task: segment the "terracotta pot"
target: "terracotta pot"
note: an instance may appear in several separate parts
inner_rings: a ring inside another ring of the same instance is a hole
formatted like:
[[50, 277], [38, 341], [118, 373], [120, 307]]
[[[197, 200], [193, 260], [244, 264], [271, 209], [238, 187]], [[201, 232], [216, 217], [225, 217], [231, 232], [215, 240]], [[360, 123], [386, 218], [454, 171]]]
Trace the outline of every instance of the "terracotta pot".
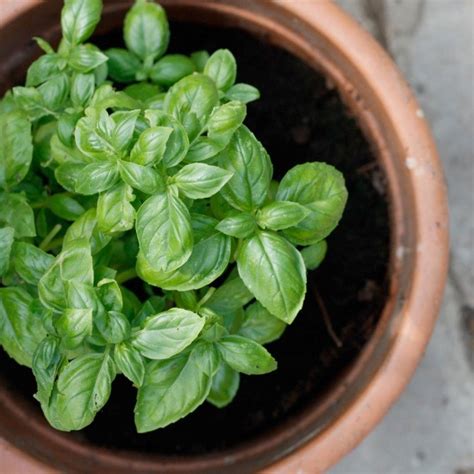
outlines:
[[[166, 459], [145, 455], [115, 453], [78, 443], [49, 428], [42, 419], [28, 411], [5, 390], [0, 387], [0, 460], [0, 465], [8, 472], [38, 472], [86, 470], [92, 472], [191, 472], [195, 473], [268, 471], [273, 473], [320, 472], [327, 469], [358, 444], [380, 420], [404, 389], [418, 364], [433, 329], [442, 297], [448, 258], [448, 241], [446, 195], [442, 171], [433, 142], [422, 112], [408, 87], [391, 60], [372, 38], [334, 4], [326, 0], [309, 2], [228, 0], [161, 0], [171, 17], [234, 26], [265, 34], [268, 40], [285, 48], [322, 72], [337, 88], [377, 152], [377, 156], [387, 176], [391, 211], [391, 246], [389, 298], [374, 334], [355, 362], [322, 398], [295, 421], [271, 433], [257, 443], [219, 454], [211, 454], [198, 458]], [[60, 5], [57, 1], [7, 0], [0, 13], [0, 77], [13, 77], [5, 73], [30, 60], [34, 50], [29, 38], [34, 35], [53, 37], [58, 32], [56, 22]], [[104, 26], [119, 18], [128, 2], [109, 2], [105, 8]], [[12, 86], [4, 82], [2, 88]]]

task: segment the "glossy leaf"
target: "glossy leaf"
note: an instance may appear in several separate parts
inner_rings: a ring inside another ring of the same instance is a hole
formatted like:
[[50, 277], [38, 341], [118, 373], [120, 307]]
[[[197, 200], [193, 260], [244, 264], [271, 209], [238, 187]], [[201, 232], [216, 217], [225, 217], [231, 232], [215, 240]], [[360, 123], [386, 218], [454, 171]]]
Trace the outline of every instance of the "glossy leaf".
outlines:
[[183, 78], [191, 74], [195, 71], [194, 63], [187, 56], [180, 54], [171, 54], [163, 57], [154, 65], [150, 72], [150, 77], [151, 81], [164, 86], [169, 87]]
[[64, 38], [71, 44], [75, 45], [83, 42], [91, 36], [100, 19], [102, 8], [102, 0], [65, 0], [61, 15], [61, 25]]
[[79, 346], [87, 336], [91, 335], [92, 331], [92, 309], [78, 309], [66, 308], [61, 314], [57, 320], [55, 326], [61, 339], [61, 342], [66, 349], [73, 349]]
[[42, 277], [52, 265], [55, 261], [55, 257], [45, 252], [32, 244], [24, 242], [16, 242], [13, 247], [12, 262], [14, 268], [22, 280], [32, 285], [37, 285]]
[[100, 194], [97, 204], [97, 218], [98, 228], [101, 232], [108, 233], [124, 232], [133, 228], [135, 217], [135, 209], [131, 203], [135, 198], [132, 189], [128, 184], [120, 183], [115, 186], [104, 193]]
[[297, 203], [286, 201], [275, 201], [265, 206], [257, 212], [257, 222], [263, 229], [280, 230], [295, 226], [311, 213], [306, 207], [305, 207]]
[[282, 321], [274, 316], [258, 302], [255, 302], [245, 309], [245, 317], [241, 326], [239, 329], [238, 334], [261, 344], [266, 344], [274, 341], [280, 338], [286, 328], [286, 324]]
[[216, 227], [216, 229], [225, 234], [234, 237], [241, 239], [251, 236], [255, 232], [257, 228], [255, 219], [252, 215], [245, 213], [237, 213], [220, 221]]
[[221, 361], [219, 368], [212, 381], [211, 389], [207, 399], [208, 401], [218, 408], [223, 408], [231, 403], [236, 396], [240, 383], [240, 376], [238, 372], [233, 369], [223, 361]]
[[0, 228], [0, 277], [4, 275], [7, 271], [9, 269], [11, 252], [14, 240], [14, 234], [15, 232], [13, 228], [8, 226], [6, 227]]
[[237, 67], [235, 59], [231, 52], [226, 49], [220, 49], [211, 55], [206, 64], [203, 72], [213, 80], [218, 88], [224, 91], [228, 90], [235, 82], [237, 71]]
[[117, 369], [131, 381], [137, 388], [142, 386], [145, 375], [145, 362], [142, 356], [137, 349], [135, 349], [130, 343], [123, 342], [123, 343], [116, 345], [114, 349], [114, 359]]
[[174, 130], [172, 127], [162, 126], [156, 126], [147, 129], [141, 133], [130, 154], [130, 161], [143, 166], [159, 163], [164, 157], [168, 142]]
[[83, 169], [78, 172], [76, 184], [76, 192], [85, 195], [91, 195], [107, 191], [115, 185], [119, 178], [119, 171], [117, 163], [110, 161], [102, 161], [88, 164]]
[[20, 194], [10, 194], [0, 192], [0, 207], [1, 211], [0, 216], [0, 226], [11, 226], [15, 231], [15, 238], [20, 239], [26, 237], [32, 237], [36, 236], [34, 214], [24, 195]]
[[237, 258], [239, 274], [247, 287], [255, 296], [259, 302], [275, 316], [287, 323], [291, 323], [302, 307], [306, 290], [306, 270], [303, 259], [295, 247], [284, 238], [276, 234], [268, 232], [259, 232], [243, 243]]
[[136, 56], [125, 49], [119, 48], [111, 48], [104, 52], [108, 58], [108, 72], [111, 79], [121, 83], [129, 83], [134, 81], [137, 72], [141, 66], [140, 60]]
[[248, 84], [242, 83], [238, 83], [229, 88], [226, 92], [225, 95], [226, 98], [231, 101], [237, 101], [241, 102], [245, 104], [260, 99], [260, 93], [258, 89]]
[[327, 251], [327, 243], [324, 239], [322, 241], [304, 248], [301, 251], [302, 256], [306, 267], [309, 270], [314, 270], [320, 266], [326, 255]]

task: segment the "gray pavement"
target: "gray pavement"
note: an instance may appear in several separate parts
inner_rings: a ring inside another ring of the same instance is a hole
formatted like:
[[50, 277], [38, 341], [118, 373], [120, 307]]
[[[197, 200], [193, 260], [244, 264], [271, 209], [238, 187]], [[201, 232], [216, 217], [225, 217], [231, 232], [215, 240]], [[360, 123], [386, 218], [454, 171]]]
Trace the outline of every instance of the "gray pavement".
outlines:
[[423, 360], [408, 388], [383, 421], [363, 443], [331, 470], [332, 474], [474, 474], [474, 225], [474, 79], [473, 70], [474, 48], [473, 36], [474, 24], [474, 0], [335, 0], [372, 33], [389, 52], [403, 71], [416, 93], [434, 133], [445, 169], [448, 184], [451, 220], [451, 240], [452, 254], [449, 278], [440, 318]]

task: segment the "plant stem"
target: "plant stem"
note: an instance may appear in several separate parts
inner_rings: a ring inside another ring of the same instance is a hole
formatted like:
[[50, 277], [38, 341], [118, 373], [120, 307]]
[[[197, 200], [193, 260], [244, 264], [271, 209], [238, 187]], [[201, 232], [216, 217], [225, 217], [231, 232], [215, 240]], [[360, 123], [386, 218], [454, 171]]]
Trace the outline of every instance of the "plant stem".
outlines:
[[62, 246], [64, 238], [65, 237], [58, 237], [54, 239], [42, 250], [48, 252], [61, 246]]
[[62, 225], [60, 224], [56, 224], [53, 228], [43, 240], [40, 244], [39, 247], [40, 249], [45, 251], [47, 250], [49, 245], [56, 236], [60, 231], [62, 229]]
[[135, 268], [131, 268], [117, 274], [116, 279], [117, 283], [122, 284], [128, 281], [137, 277], [137, 273]]
[[333, 341], [338, 348], [342, 347], [342, 342], [336, 334], [332, 325], [330, 317], [323, 300], [316, 288], [315, 287], [313, 291], [315, 296], [319, 307], [323, 316], [324, 322], [326, 326], [328, 332]]

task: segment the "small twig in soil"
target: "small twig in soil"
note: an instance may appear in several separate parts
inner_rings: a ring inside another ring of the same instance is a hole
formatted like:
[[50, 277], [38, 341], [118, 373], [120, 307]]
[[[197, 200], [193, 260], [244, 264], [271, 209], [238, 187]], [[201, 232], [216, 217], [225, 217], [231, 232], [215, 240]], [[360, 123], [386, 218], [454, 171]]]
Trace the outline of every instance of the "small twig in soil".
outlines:
[[367, 163], [357, 168], [356, 171], [357, 174], [363, 174], [377, 167], [378, 163], [377, 161], [373, 161], [368, 163]]
[[317, 303], [321, 311], [326, 328], [335, 345], [339, 348], [343, 346], [342, 342], [336, 334], [332, 325], [330, 316], [327, 310], [323, 300], [316, 288], [314, 288], [314, 294], [316, 298]]

